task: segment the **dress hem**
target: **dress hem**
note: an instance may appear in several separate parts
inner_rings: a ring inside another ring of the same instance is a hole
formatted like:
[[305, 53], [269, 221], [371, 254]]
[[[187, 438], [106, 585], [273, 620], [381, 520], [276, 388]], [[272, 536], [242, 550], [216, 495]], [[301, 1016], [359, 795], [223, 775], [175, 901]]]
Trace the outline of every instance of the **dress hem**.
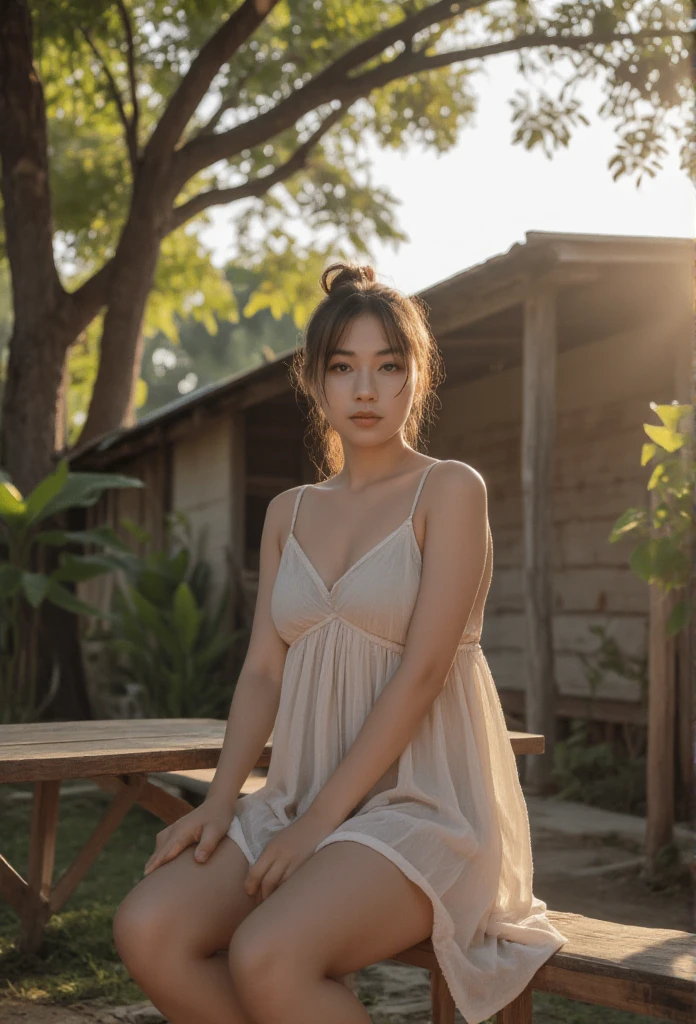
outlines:
[[522, 993], [538, 968], [566, 942], [565, 938], [550, 952], [544, 951], [544, 956], [540, 963], [519, 986], [515, 986], [505, 996], [505, 1001], [501, 1004], [493, 1006], [481, 1015], [470, 1011], [468, 1016], [462, 1006], [462, 1001], [457, 1001], [453, 979], [454, 975], [442, 956], [442, 947], [454, 945], [461, 956], [461, 951], [453, 939], [453, 929], [450, 916], [433, 888], [424, 876], [411, 863], [388, 844], [364, 833], [344, 831], [339, 834], [331, 834], [317, 846], [314, 852], [332, 843], [343, 841], [356, 841], [381, 853], [394, 864], [429, 897], [433, 907], [433, 930], [431, 940], [435, 956], [455, 1005], [464, 1018], [466, 1024], [480, 1024], [505, 1007]]
[[[454, 931], [449, 914], [427, 879], [405, 858], [388, 844], [365, 833], [351, 831], [330, 834], [315, 848], [314, 852], [333, 843], [344, 841], [357, 842], [380, 853], [397, 866], [410, 881], [417, 885], [429, 898], [433, 907], [433, 927], [431, 940], [435, 957], [456, 1007], [462, 1015], [466, 1024], [480, 1024], [504, 1008], [522, 993], [538, 969], [568, 940], [564, 936], [551, 950], [541, 947], [536, 947], [541, 954], [538, 963], [526, 973], [524, 979], [506, 991], [502, 1003], [495, 1003], [481, 1012], [468, 1008], [468, 1012], [462, 1008], [465, 1004], [462, 998], [455, 997], [454, 970], [443, 953], [444, 949], [454, 947], [458, 955], [462, 957], [462, 951], [453, 938]], [[239, 816], [235, 815], [227, 834], [240, 848], [251, 865], [255, 862], [245, 837]], [[497, 941], [513, 942], [504, 938]]]

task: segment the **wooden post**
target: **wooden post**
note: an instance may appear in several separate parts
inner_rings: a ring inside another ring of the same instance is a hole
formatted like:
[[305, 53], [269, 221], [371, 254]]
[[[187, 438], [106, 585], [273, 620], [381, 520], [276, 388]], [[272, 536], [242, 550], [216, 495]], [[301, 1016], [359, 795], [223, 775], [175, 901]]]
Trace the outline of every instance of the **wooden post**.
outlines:
[[[648, 659], [649, 683], [648, 698], [647, 803], [646, 841], [646, 865], [648, 876], [657, 872], [657, 860], [660, 850], [673, 841], [674, 809], [675, 671], [675, 640], [666, 634], [666, 622], [674, 604], [673, 595], [653, 584], [650, 588], [650, 609]], [[651, 491], [651, 507], [655, 493]]]
[[[646, 859], [647, 875], [652, 876], [658, 872], [657, 859], [662, 848], [672, 843], [675, 814], [675, 761], [682, 777], [681, 782], [688, 784], [691, 773], [691, 684], [689, 668], [692, 655], [690, 648], [690, 630], [687, 626], [678, 637], [669, 637], [666, 632], [667, 619], [676, 601], [674, 592], [665, 593], [655, 584], [650, 589], [648, 664], [649, 677], [648, 716]], [[677, 401], [686, 405], [692, 399], [691, 358], [692, 316], [687, 323], [680, 324], [674, 337], [674, 394]], [[693, 452], [686, 447], [681, 451], [685, 459], [693, 458]], [[654, 509], [656, 491], [650, 492], [650, 508]]]
[[523, 591], [526, 613], [526, 730], [545, 735], [546, 752], [543, 756], [527, 759], [525, 781], [531, 791], [542, 792], [549, 790], [555, 740], [555, 686], [553, 640], [552, 517], [552, 485], [556, 392], [556, 297], [554, 284], [542, 278], [531, 278], [524, 305], [522, 386], [523, 394], [521, 466], [523, 509], [524, 559], [524, 582]]
[[230, 415], [231, 445], [230, 501], [228, 560], [230, 575], [231, 599], [233, 627], [250, 626], [249, 615], [246, 605], [243, 582], [246, 566], [246, 476], [247, 472], [246, 459], [246, 419], [243, 411], [235, 411]]
[[511, 1004], [499, 1011], [496, 1017], [496, 1024], [532, 1024], [533, 998], [532, 988], [530, 984]]
[[[694, 718], [693, 689], [696, 678], [696, 614], [692, 614], [691, 620], [676, 638], [675, 712], [677, 733], [677, 783], [675, 790], [678, 800], [678, 818], [691, 818], [694, 788], [693, 755], [693, 724]], [[689, 304], [689, 315], [677, 333], [677, 356], [675, 364], [675, 395], [680, 404], [691, 404], [691, 441], [681, 451], [684, 462], [689, 466], [696, 457], [696, 346], [694, 338], [693, 287], [690, 274], [686, 292], [693, 301]], [[691, 572], [690, 582], [683, 596], [691, 602], [692, 607], [696, 607], [696, 544], [692, 534], [688, 555]], [[696, 494], [691, 494], [692, 508], [696, 508]]]

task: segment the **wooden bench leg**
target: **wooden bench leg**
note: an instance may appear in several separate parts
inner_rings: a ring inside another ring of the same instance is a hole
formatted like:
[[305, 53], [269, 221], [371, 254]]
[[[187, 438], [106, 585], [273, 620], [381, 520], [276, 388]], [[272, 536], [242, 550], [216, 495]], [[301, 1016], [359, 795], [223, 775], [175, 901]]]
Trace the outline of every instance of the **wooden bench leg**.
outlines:
[[34, 952], [40, 945], [46, 923], [50, 915], [50, 897], [54, 865], [57, 827], [60, 796], [60, 780], [34, 783], [30, 840], [28, 883], [23, 902], [19, 943], [19, 949], [23, 952]]
[[455, 1012], [455, 1003], [440, 969], [439, 965], [431, 970], [431, 999], [433, 1024], [453, 1024]]
[[511, 1003], [498, 1012], [496, 1016], [496, 1024], [532, 1024], [532, 988], [528, 987]]

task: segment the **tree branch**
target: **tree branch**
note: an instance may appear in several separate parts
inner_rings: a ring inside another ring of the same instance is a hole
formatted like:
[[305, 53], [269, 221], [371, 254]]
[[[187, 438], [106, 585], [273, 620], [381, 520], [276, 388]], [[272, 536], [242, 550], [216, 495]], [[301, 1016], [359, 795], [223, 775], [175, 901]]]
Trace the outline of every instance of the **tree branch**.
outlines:
[[[554, 47], [561, 49], [580, 49], [622, 41], [640, 42], [645, 40], [683, 35], [671, 29], [664, 33], [650, 29], [634, 33], [593, 33], [587, 36], [565, 37], [540, 33], [531, 33], [495, 43], [425, 57], [421, 51], [410, 52], [406, 50], [396, 58], [353, 78], [344, 73], [337, 78], [326, 77], [337, 69], [338, 61], [270, 110], [226, 132], [195, 138], [174, 156], [176, 180], [180, 187], [194, 174], [219, 160], [230, 159], [241, 152], [267, 141], [292, 125], [321, 103], [337, 98], [345, 107], [397, 79], [456, 63], [476, 60], [487, 56], [531, 48]], [[468, 6], [479, 5], [477, 1]]]
[[245, 0], [200, 50], [170, 101], [145, 150], [144, 157], [145, 162], [168, 162], [175, 147], [199, 104], [204, 97], [215, 75], [262, 23], [279, 0]]
[[131, 170], [134, 178], [136, 173], [138, 156], [137, 149], [137, 143], [133, 135], [133, 123], [128, 117], [119, 88], [107, 63], [102, 56], [98, 48], [92, 39], [89, 31], [80, 24], [78, 28], [84, 37], [105, 74], [123, 126]]
[[244, 75], [234, 83], [235, 93], [235, 97], [229, 96], [221, 101], [219, 105], [210, 118], [199, 130], [196, 134], [196, 137], [203, 135], [212, 133], [219, 123], [221, 118], [227, 110], [235, 108], [238, 103], [238, 93], [241, 89], [252, 76], [250, 72]]
[[137, 94], [137, 81], [135, 63], [135, 51], [134, 38], [131, 21], [123, 0], [116, 0], [117, 5], [123, 25], [127, 44], [127, 56], [132, 113], [131, 122], [131, 131], [133, 139], [133, 144], [137, 161], [138, 145], [139, 108]]
[[90, 278], [75, 291], [66, 296], [66, 317], [70, 320], [73, 338], [86, 329], [108, 300], [108, 291], [114, 269], [115, 259], [111, 258]]
[[[179, 188], [193, 175], [221, 159], [227, 159], [270, 138], [296, 123], [299, 118], [332, 98], [349, 100], [349, 95], [339, 95], [337, 85], [344, 87], [349, 82], [348, 73], [384, 51], [389, 46], [412, 39], [415, 34], [433, 24], [454, 19], [468, 9], [480, 7], [485, 0], [439, 0], [430, 6], [403, 19], [398, 24], [388, 27], [350, 49], [306, 84], [268, 111], [226, 132], [215, 135], [199, 134], [179, 150], [174, 156], [176, 181]], [[395, 64], [400, 58], [390, 63]]]
[[[596, 33], [583, 37], [570, 37], [552, 36], [542, 33], [534, 33], [497, 43], [456, 51], [452, 51], [427, 58], [417, 53], [413, 56], [419, 58], [415, 72], [437, 69], [452, 64], [481, 58], [492, 55], [532, 48], [553, 47], [578, 50], [600, 45], [607, 45], [618, 41], [627, 40], [636, 43], [658, 38], [679, 36], [683, 34], [675, 31], [661, 32], [654, 30], [644, 30], [640, 32], [620, 33]], [[369, 76], [365, 75], [360, 78], [365, 79]]]
[[314, 149], [323, 136], [338, 122], [345, 112], [345, 108], [341, 106], [335, 110], [323, 121], [319, 127], [296, 151], [286, 162], [268, 174], [235, 187], [204, 191], [187, 202], [175, 207], [172, 212], [170, 224], [167, 233], [175, 230], [191, 219], [212, 206], [226, 204], [246, 198], [262, 196], [274, 185], [287, 179], [306, 166], [310, 152]]

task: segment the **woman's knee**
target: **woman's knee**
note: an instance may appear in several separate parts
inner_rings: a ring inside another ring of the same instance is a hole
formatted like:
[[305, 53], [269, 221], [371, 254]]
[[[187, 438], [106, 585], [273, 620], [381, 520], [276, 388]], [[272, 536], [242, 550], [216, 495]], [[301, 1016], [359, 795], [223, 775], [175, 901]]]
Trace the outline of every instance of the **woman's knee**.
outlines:
[[154, 901], [138, 891], [137, 886], [123, 899], [114, 916], [112, 928], [115, 945], [121, 959], [129, 965], [141, 963], [144, 959], [148, 959], [154, 949], [159, 948], [159, 940], [167, 930], [162, 915]]
[[293, 990], [301, 981], [304, 970], [311, 970], [311, 965], [299, 961], [293, 949], [292, 941], [288, 941], [286, 936], [269, 934], [252, 922], [253, 913], [247, 921], [242, 922], [233, 934], [228, 949], [228, 967], [236, 992], [248, 1012], [273, 1020], [277, 1011], [281, 1012]]

